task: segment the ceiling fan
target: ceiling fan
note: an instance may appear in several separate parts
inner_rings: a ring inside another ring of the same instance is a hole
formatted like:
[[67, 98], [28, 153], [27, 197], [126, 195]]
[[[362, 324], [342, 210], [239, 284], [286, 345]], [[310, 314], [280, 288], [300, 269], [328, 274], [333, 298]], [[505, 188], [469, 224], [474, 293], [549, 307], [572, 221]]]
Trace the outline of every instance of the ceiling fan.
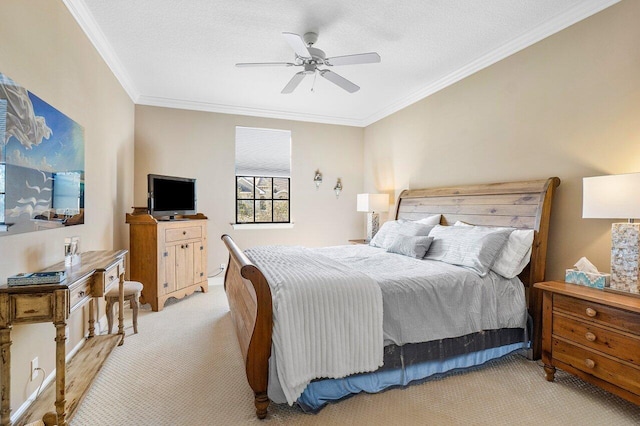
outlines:
[[283, 31], [282, 35], [295, 52], [295, 62], [236, 63], [237, 67], [282, 66], [291, 66], [304, 67], [304, 70], [295, 74], [281, 92], [283, 94], [288, 94], [293, 92], [306, 75], [315, 74], [316, 73], [350, 93], [358, 91], [360, 87], [350, 81], [328, 69], [320, 69], [319, 66], [326, 66], [331, 67], [335, 66], [374, 63], [379, 63], [381, 60], [380, 56], [375, 52], [356, 54], [327, 58], [323, 50], [313, 47], [318, 38], [318, 34], [314, 32], [306, 32], [303, 37], [297, 34]]

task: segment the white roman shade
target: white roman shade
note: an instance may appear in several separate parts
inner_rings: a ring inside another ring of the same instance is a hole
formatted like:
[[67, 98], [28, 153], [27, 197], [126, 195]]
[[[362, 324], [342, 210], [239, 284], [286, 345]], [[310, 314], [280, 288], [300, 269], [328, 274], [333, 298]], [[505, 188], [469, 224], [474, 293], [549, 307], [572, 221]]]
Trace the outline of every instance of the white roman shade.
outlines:
[[235, 172], [236, 176], [290, 177], [291, 173], [291, 131], [281, 130], [243, 127], [237, 126], [236, 131], [236, 167]]

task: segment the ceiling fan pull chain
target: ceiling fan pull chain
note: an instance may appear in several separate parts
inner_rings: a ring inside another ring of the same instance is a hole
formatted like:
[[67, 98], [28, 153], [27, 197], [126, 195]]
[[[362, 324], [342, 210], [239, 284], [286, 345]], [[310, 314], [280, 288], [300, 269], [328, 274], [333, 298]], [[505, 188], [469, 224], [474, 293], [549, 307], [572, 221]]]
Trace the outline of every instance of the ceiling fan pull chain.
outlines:
[[318, 71], [314, 72], [314, 78], [311, 89], [311, 92], [314, 92], [314, 88], [317, 76], [317, 72]]

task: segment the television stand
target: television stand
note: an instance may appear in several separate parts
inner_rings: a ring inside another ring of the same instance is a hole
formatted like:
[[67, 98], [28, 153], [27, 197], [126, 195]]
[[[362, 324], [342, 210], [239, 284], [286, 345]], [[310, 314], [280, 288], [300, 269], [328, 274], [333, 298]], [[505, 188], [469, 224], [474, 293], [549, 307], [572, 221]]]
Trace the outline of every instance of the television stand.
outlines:
[[207, 269], [207, 217], [201, 213], [194, 215], [175, 215], [172, 220], [159, 220], [146, 212], [138, 211], [134, 207], [134, 213], [126, 215], [126, 221], [130, 226], [130, 279], [141, 282], [144, 286], [140, 300], [141, 304], [149, 303], [153, 311], [161, 311], [167, 299], [172, 297], [180, 299], [200, 289], [204, 292], [208, 292]]

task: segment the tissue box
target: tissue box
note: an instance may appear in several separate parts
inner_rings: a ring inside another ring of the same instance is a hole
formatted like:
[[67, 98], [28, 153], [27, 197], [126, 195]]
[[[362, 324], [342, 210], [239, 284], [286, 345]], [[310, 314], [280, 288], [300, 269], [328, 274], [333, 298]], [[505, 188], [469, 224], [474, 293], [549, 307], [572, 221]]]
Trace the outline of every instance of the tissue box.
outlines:
[[565, 280], [568, 283], [572, 283], [586, 286], [601, 289], [609, 287], [610, 283], [610, 274], [598, 273], [589, 273], [581, 271], [574, 269], [566, 269]]

